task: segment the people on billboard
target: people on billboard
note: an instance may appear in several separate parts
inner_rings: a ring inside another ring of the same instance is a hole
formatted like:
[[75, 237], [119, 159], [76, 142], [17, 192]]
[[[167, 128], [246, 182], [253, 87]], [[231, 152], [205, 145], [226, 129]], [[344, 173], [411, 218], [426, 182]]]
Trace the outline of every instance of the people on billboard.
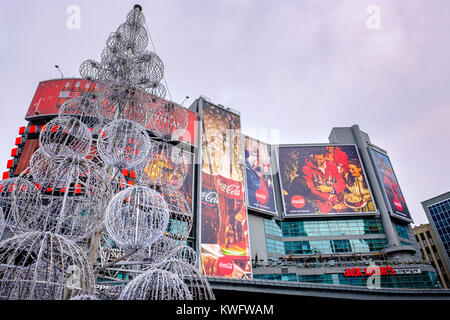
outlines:
[[350, 145], [332, 146], [319, 146], [304, 146], [284, 147], [280, 148], [280, 171], [286, 215], [301, 214], [343, 213], [362, 212], [374, 212], [375, 208], [371, 193], [355, 146]]
[[273, 188], [272, 177], [269, 163], [262, 162], [258, 154], [258, 150], [249, 150], [248, 146], [246, 146], [245, 153], [245, 160], [248, 196], [248, 202], [250, 206], [260, 209], [264, 209], [276, 213], [275, 208]]
[[338, 170], [343, 177], [344, 177], [348, 170], [348, 157], [346, 153], [342, 151], [339, 147], [335, 146], [326, 146], [325, 148], [327, 151], [325, 158], [327, 161], [332, 162], [337, 166]]
[[371, 212], [375, 210], [374, 203], [373, 204], [371, 193], [365, 178], [362, 171], [362, 167], [360, 161], [357, 159], [349, 159], [348, 162], [348, 172], [345, 174], [346, 188], [344, 191], [343, 204], [344, 209], [348, 207], [349, 208], [356, 212]]
[[337, 167], [334, 163], [326, 160], [326, 150], [320, 146], [312, 149], [309, 159], [306, 160], [301, 170], [304, 179], [309, 190], [312, 204], [316, 212], [323, 213], [328, 213], [334, 210], [333, 206], [334, 206], [340, 202], [339, 196], [347, 186]]

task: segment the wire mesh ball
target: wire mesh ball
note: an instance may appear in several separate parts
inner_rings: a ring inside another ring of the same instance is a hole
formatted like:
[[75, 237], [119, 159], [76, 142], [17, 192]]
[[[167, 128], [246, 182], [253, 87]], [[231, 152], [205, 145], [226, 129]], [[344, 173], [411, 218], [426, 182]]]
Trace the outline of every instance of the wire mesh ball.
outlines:
[[187, 113], [186, 109], [172, 102], [168, 102], [164, 104], [156, 106], [153, 110], [151, 118], [149, 122], [149, 129], [156, 135], [166, 140], [178, 140], [185, 133], [187, 125]]
[[193, 223], [193, 215], [190, 207], [183, 194], [178, 190], [167, 188], [161, 188], [161, 193], [168, 204], [169, 212], [169, 223], [165, 234], [155, 242], [145, 251], [142, 254], [145, 259], [151, 263], [157, 263], [174, 255], [186, 242], [192, 229]]
[[164, 270], [175, 274], [186, 284], [191, 295], [194, 300], [215, 300], [215, 296], [207, 278], [202, 273], [200, 270], [188, 262], [172, 258], [171, 258], [151, 267], [148, 272], [153, 269], [156, 270]]
[[138, 10], [140, 9], [136, 7], [128, 13], [126, 19], [126, 24], [131, 25], [129, 26], [139, 25], [143, 26], [145, 23], [145, 17], [141, 10]]
[[101, 68], [101, 64], [93, 60], [89, 59], [82, 62], [79, 69], [80, 74], [82, 78], [89, 80], [97, 80]]
[[146, 85], [143, 85], [142, 87], [143, 89], [150, 94], [163, 99], [166, 96], [167, 92], [165, 86], [160, 83], [150, 83]]
[[151, 269], [141, 274], [127, 284], [120, 295], [118, 300], [192, 300], [192, 296], [186, 284], [176, 275], [168, 271], [155, 269]]
[[154, 147], [150, 151], [147, 158], [139, 168], [139, 178], [141, 184], [153, 187], [166, 187], [174, 189], [179, 189], [186, 177], [189, 166], [190, 157], [183, 149], [165, 142], [153, 142]]
[[165, 234], [148, 247], [145, 248], [136, 254], [140, 257], [148, 264], [158, 264], [167, 259], [171, 258], [173, 254], [177, 249], [183, 245], [183, 242], [177, 241], [170, 237]]
[[43, 207], [43, 202], [41, 193], [37, 185], [33, 182], [22, 178], [26, 171], [15, 179], [13, 183], [10, 184], [9, 191], [11, 204], [8, 219], [8, 227], [15, 233], [19, 233], [29, 231], [29, 228], [22, 229], [19, 222], [28, 218], [27, 223], [33, 223], [34, 219], [37, 219]]
[[12, 198], [12, 193], [15, 187], [17, 177], [12, 177], [14, 178], [10, 178], [0, 181], [0, 206], [4, 215], [6, 224], [9, 225], [10, 217], [10, 212], [13, 199]]
[[119, 39], [121, 39], [115, 43], [118, 45], [126, 52], [131, 51], [132, 54], [138, 54], [143, 52], [147, 48], [149, 38], [146, 29], [141, 24], [136, 24], [130, 25], [130, 23], [124, 23], [119, 26], [116, 31], [116, 34], [120, 35]]
[[115, 195], [106, 209], [105, 220], [106, 229], [109, 235], [116, 244], [125, 249], [138, 250], [151, 245], [155, 241], [162, 236], [168, 225], [169, 219], [169, 213], [167, 204], [162, 195], [156, 191], [147, 187], [135, 186], [124, 190]]
[[199, 266], [197, 252], [196, 254], [195, 250], [188, 246], [184, 245], [180, 247], [173, 253], [172, 257], [175, 259], [183, 261], [190, 264], [198, 269]]
[[142, 54], [135, 57], [133, 63], [133, 67], [132, 71], [134, 75], [132, 77], [136, 80], [135, 84], [139, 86], [146, 85], [151, 85], [159, 82], [163, 79], [164, 73], [164, 66], [162, 61], [159, 56], [152, 52], [147, 52]]
[[75, 117], [87, 126], [94, 133], [98, 134], [99, 131], [104, 124], [105, 121], [99, 104], [92, 94], [84, 94], [86, 95], [79, 96], [66, 101], [60, 108], [59, 112], [59, 116], [62, 117], [66, 116], [71, 117]]
[[31, 232], [15, 236], [0, 243], [0, 300], [56, 300], [69, 299], [74, 296], [87, 294], [88, 296], [95, 293], [95, 284], [92, 267], [82, 249], [65, 237], [47, 232]]
[[121, 119], [119, 120], [115, 120], [106, 125], [102, 130], [97, 141], [97, 151], [102, 160], [107, 164], [120, 169], [130, 169], [143, 162], [146, 158], [152, 146], [151, 141], [144, 127], [135, 122], [127, 120]]
[[99, 102], [103, 113], [103, 118], [109, 121], [120, 119], [130, 120], [138, 123], [145, 127], [147, 124], [151, 116], [151, 109], [149, 109], [149, 105], [151, 98], [147, 92], [141, 90], [131, 86], [125, 86], [113, 84], [103, 88], [102, 93], [99, 98]]
[[[102, 51], [101, 56], [101, 65], [104, 66], [108, 65], [110, 63], [114, 63], [111, 66], [115, 65], [118, 60], [121, 59], [126, 59], [126, 55], [117, 45], [113, 44], [106, 46]], [[115, 33], [111, 33], [109, 37], [112, 39], [107, 41], [114, 41], [112, 40], [116, 35]]]
[[63, 235], [75, 241], [86, 238], [102, 227], [104, 207], [110, 190], [107, 181], [106, 171], [88, 159], [77, 157], [55, 157], [51, 159], [44, 159], [38, 163], [43, 170], [37, 171], [39, 175], [35, 175], [35, 171], [24, 171], [19, 177], [13, 192], [13, 200], [11, 214], [11, 228], [16, 232], [39, 231], [50, 231], [56, 234]]
[[46, 124], [40, 132], [39, 142], [40, 148], [48, 157], [61, 156], [84, 156], [91, 150], [92, 138], [89, 128], [78, 119], [71, 117], [57, 117]]

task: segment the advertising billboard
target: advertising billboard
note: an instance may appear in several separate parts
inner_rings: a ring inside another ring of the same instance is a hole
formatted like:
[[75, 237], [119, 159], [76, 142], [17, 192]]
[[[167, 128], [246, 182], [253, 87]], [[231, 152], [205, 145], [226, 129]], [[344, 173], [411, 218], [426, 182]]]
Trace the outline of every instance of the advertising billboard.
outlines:
[[280, 175], [285, 213], [285, 216], [328, 214], [376, 213], [372, 193], [358, 152], [355, 145], [310, 145], [278, 146]]
[[260, 211], [266, 212], [277, 216], [277, 214], [274, 187], [274, 178], [272, 170], [271, 161], [272, 157], [270, 145], [261, 142], [247, 136], [245, 136], [244, 139], [245, 166], [246, 180], [247, 201], [248, 207]]
[[[79, 96], [84, 92], [91, 91], [98, 92], [98, 85], [91, 81], [75, 78], [67, 78], [65, 79], [50, 80], [40, 82], [25, 117], [26, 120], [31, 121], [39, 118], [58, 115], [60, 107], [69, 99]], [[190, 110], [186, 109], [187, 115], [187, 127], [185, 133], [179, 140], [197, 147], [197, 125], [198, 117], [196, 113]], [[149, 103], [149, 108], [153, 108], [154, 106], [163, 104], [167, 101], [156, 97], [154, 102]]]
[[243, 161], [242, 138], [240, 128], [240, 116], [203, 101], [201, 109], [202, 125], [202, 164], [200, 237], [201, 259], [202, 271], [205, 275], [241, 279], [251, 278], [251, 269], [247, 214], [245, 199], [244, 166]]
[[380, 186], [382, 186], [383, 192], [390, 207], [391, 213], [399, 217], [409, 219], [407, 220], [412, 220], [403, 195], [389, 158], [387, 155], [373, 148], [368, 147], [368, 151], [375, 169]]

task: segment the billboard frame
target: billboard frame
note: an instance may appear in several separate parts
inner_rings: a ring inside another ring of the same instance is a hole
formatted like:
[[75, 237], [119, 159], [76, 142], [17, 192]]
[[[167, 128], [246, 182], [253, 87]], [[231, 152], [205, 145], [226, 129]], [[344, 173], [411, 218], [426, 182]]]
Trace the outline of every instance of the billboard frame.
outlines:
[[[223, 107], [225, 106], [215, 104], [201, 96], [198, 99], [197, 107], [198, 123], [198, 132], [197, 136], [198, 142], [198, 170], [197, 177], [198, 181], [196, 198], [197, 204], [196, 210], [197, 214], [196, 240], [198, 251], [197, 258], [202, 274], [202, 263], [201, 259], [202, 249], [201, 233], [202, 207], [201, 199], [202, 181], [202, 169], [201, 169], [203, 161], [203, 109], [204, 103], [207, 103], [226, 112], [230, 113], [239, 117], [240, 119], [240, 114], [231, 109]], [[250, 276], [253, 280], [253, 269], [250, 231], [249, 222], [248, 206], [245, 199], [246, 210], [247, 236], [249, 254], [250, 270]], [[243, 163], [243, 168], [244, 188], [246, 183], [245, 166]], [[243, 142], [242, 135], [243, 137], [242, 129], [240, 127], [241, 135], [241, 149]], [[216, 276], [222, 278], [227, 278], [225, 277]]]
[[[373, 195], [373, 191], [366, 174], [365, 165], [366, 165], [362, 159], [360, 153], [356, 144], [344, 143], [340, 144], [336, 143], [310, 143], [306, 144], [284, 144], [274, 145], [274, 148], [277, 155], [278, 164], [278, 172], [280, 187], [281, 197], [283, 208], [282, 217], [283, 219], [296, 218], [316, 218], [323, 219], [341, 217], [359, 217], [376, 216], [380, 216], [380, 212], [377, 205]], [[280, 171], [281, 171], [280, 162], [279, 151], [280, 147], [313, 147], [318, 146], [316, 147], [337, 146], [335, 147], [344, 146], [353, 146], [355, 149], [361, 164], [362, 170], [368, 186], [374, 206], [375, 210], [370, 212], [355, 212], [335, 213], [313, 214], [286, 214], [286, 206], [284, 196], [282, 192], [283, 186]]]
[[[389, 199], [387, 195], [386, 190], [384, 183], [381, 179], [380, 174], [374, 160], [371, 150], [385, 155], [388, 159], [391, 165], [395, 179], [399, 182], [395, 172], [393, 169], [392, 163], [389, 156], [387, 152], [383, 152], [381, 148], [375, 148], [375, 146], [367, 146], [367, 152], [369, 155], [377, 180], [381, 190], [382, 195], [390, 216], [401, 220], [409, 223], [413, 223], [413, 218], [412, 220], [411, 214], [407, 205], [406, 200], [405, 201], [405, 205], [407, 206], [409, 218], [398, 214], [394, 211], [392, 207]], [[403, 198], [404, 196], [402, 191]]]
[[275, 178], [275, 174], [273, 174], [273, 158], [274, 154], [273, 149], [273, 145], [254, 138], [249, 136], [245, 134], [241, 134], [242, 138], [242, 150], [244, 151], [243, 160], [245, 188], [246, 192], [245, 198], [247, 205], [247, 209], [268, 215], [271, 217], [278, 217], [280, 212], [278, 206], [277, 207], [275, 184], [272, 189], [273, 193], [273, 198], [275, 208], [275, 212], [271, 212], [263, 209], [254, 207], [249, 204], [248, 197], [248, 189], [247, 178], [245, 158], [245, 138], [251, 139], [259, 143], [262, 143], [266, 145], [270, 154], [271, 174], [274, 184]]

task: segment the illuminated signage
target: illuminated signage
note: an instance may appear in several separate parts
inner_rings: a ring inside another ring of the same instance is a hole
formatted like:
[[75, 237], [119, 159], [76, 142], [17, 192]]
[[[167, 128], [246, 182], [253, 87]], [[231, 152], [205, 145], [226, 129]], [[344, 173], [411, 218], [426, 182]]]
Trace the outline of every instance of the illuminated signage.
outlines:
[[356, 267], [358, 268], [346, 268], [345, 271], [344, 276], [347, 277], [359, 277], [375, 275], [386, 276], [395, 275], [396, 273], [392, 266], [382, 267], [372, 266], [370, 267], [362, 268]]
[[417, 268], [403, 269], [395, 269], [391, 266], [382, 267], [374, 266], [368, 266], [370, 267], [362, 268], [357, 267], [353, 268], [346, 268], [344, 274], [345, 277], [360, 277], [376, 275], [384, 276], [399, 275], [406, 275], [421, 274], [421, 270]]

